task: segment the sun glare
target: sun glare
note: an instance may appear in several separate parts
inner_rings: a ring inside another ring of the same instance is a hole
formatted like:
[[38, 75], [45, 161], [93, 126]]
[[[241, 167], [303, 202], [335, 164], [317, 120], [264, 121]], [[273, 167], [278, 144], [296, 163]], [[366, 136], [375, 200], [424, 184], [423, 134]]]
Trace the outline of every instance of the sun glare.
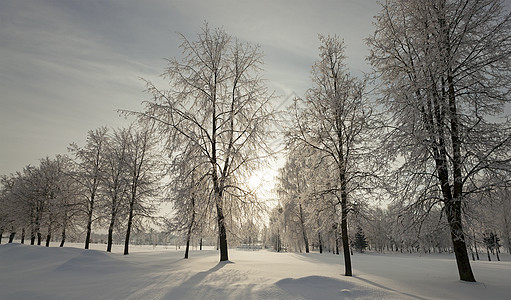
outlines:
[[248, 179], [247, 184], [249, 189], [256, 194], [258, 198], [271, 198], [275, 184], [276, 176], [278, 172], [270, 168], [254, 172]]
[[258, 189], [261, 183], [261, 179], [260, 174], [256, 174], [258, 173], [251, 175], [248, 181], [248, 185], [251, 190], [255, 190]]

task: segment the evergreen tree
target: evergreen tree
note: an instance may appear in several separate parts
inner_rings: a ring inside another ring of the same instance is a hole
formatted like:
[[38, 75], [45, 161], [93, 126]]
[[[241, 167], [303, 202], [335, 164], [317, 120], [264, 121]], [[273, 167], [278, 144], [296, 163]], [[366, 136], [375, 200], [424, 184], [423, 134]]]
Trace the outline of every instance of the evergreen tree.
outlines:
[[361, 227], [359, 225], [357, 228], [357, 231], [355, 235], [354, 247], [359, 253], [363, 253], [364, 249], [367, 248], [368, 244], [368, 243]]

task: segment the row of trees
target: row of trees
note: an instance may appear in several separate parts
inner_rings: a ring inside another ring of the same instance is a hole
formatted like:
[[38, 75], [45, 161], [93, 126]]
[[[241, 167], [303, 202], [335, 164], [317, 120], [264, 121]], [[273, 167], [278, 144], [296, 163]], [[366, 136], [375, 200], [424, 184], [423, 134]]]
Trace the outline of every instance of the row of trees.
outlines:
[[[363, 227], [363, 220], [389, 217], [385, 214], [371, 213], [369, 199], [391, 201], [400, 214], [400, 224], [420, 224], [431, 229], [430, 244], [441, 243], [443, 227], [424, 221], [433, 216], [444, 219], [461, 280], [475, 281], [469, 262], [467, 233], [482, 220], [487, 208], [507, 206], [511, 150], [511, 122], [501, 115], [510, 95], [511, 15], [505, 13], [503, 0], [435, 0], [419, 1], [391, 0], [385, 2], [375, 20], [375, 33], [366, 40], [370, 50], [368, 60], [374, 70], [372, 78], [360, 79], [350, 75], [345, 63], [344, 44], [337, 36], [320, 36], [319, 60], [313, 66], [311, 88], [289, 108], [289, 125], [285, 131], [288, 152], [285, 166], [280, 173], [277, 191], [280, 203], [270, 215], [271, 230], [277, 231], [277, 248], [281, 247], [281, 235], [292, 234], [299, 238], [293, 247], [309, 249], [312, 240], [321, 249], [327, 240], [343, 250], [346, 276], [352, 275], [349, 228]], [[263, 164], [264, 158], [272, 154], [271, 142], [276, 130], [276, 112], [264, 81], [261, 77], [262, 53], [259, 47], [236, 39], [221, 29], [211, 29], [206, 23], [194, 41], [182, 36], [181, 57], [169, 59], [163, 76], [170, 88], [162, 89], [147, 81], [147, 90], [152, 97], [141, 112], [124, 112], [136, 116], [146, 129], [130, 136], [126, 145], [116, 144], [112, 162], [102, 150], [108, 148], [103, 129], [90, 136], [86, 148], [70, 147], [75, 159], [71, 178], [81, 195], [81, 209], [86, 217], [86, 247], [99, 198], [109, 199], [109, 228], [113, 228], [119, 219], [126, 220], [127, 240], [136, 212], [148, 211], [142, 200], [153, 197], [154, 169], [147, 151], [151, 144], [149, 137], [153, 132], [161, 142], [159, 149], [171, 163], [166, 168], [167, 197], [173, 201], [174, 212], [166, 222], [168, 229], [181, 231], [189, 245], [192, 234], [217, 233], [221, 261], [228, 260], [227, 239], [253, 235], [265, 206], [246, 184], [252, 172]], [[45, 191], [40, 204], [34, 204], [28, 212], [36, 236], [43, 214], [47, 224], [55, 224], [49, 199], [54, 199], [54, 193]], [[414, 247], [403, 243], [410, 240], [391, 235], [392, 248]], [[3, 200], [9, 198], [15, 185], [4, 184]], [[109, 139], [122, 142], [124, 136], [119, 132]], [[508, 227], [509, 215], [504, 215], [504, 226]], [[372, 94], [366, 90], [371, 83]], [[16, 181], [14, 176], [4, 182]]]
[[[438, 204], [428, 212], [424, 211], [419, 214], [416, 210], [391, 203], [387, 208], [372, 205], [358, 206], [348, 215], [348, 236], [350, 248], [361, 252], [366, 248], [379, 252], [433, 253], [452, 252], [452, 243], [450, 239], [449, 226], [445, 217], [445, 213]], [[311, 248], [320, 252], [329, 251], [337, 254], [342, 253], [341, 241], [342, 237], [339, 227], [340, 210], [335, 208], [335, 203], [330, 202], [330, 214], [323, 213], [320, 205], [325, 205], [324, 201], [317, 198], [312, 194], [303, 193], [295, 199], [284, 197], [280, 198], [281, 202], [271, 213], [270, 225], [263, 239], [264, 244], [272, 247], [277, 251], [285, 250], [290, 251], [307, 252]], [[466, 239], [468, 250], [472, 260], [479, 260], [482, 252], [486, 252], [486, 256], [491, 260], [491, 254], [500, 260], [499, 256], [502, 246], [509, 254], [511, 242], [508, 220], [510, 216], [510, 209], [503, 209], [482, 205], [478, 205], [479, 214], [477, 219], [466, 220]], [[502, 207], [507, 208], [511, 204], [510, 197], [491, 200], [503, 203]]]
[[82, 147], [72, 143], [68, 149], [71, 156], [59, 155], [52, 159], [48, 157], [42, 160], [38, 166], [27, 166], [21, 172], [1, 177], [2, 185], [0, 197], [0, 230], [9, 232], [11, 242], [19, 231], [22, 244], [27, 233], [30, 235], [30, 243], [40, 245], [45, 233], [48, 247], [53, 235], [60, 234], [60, 247], [64, 245], [69, 230], [85, 232], [85, 249], [89, 248], [90, 239], [93, 223], [106, 224], [108, 229], [107, 251], [111, 251], [115, 229], [125, 231], [125, 243], [124, 254], [128, 254], [130, 235], [133, 227], [143, 221], [145, 217], [152, 217], [155, 210], [153, 199], [155, 195], [159, 177], [156, 159], [151, 151], [155, 144], [151, 131], [147, 129], [132, 127], [110, 131], [106, 127], [102, 127], [88, 133], [86, 144]]

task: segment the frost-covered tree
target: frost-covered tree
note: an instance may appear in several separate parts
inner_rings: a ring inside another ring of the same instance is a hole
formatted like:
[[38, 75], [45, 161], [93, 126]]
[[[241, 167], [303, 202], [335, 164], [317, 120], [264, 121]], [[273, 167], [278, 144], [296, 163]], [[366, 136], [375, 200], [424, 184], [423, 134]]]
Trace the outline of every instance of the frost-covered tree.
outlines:
[[[242, 208], [245, 203], [247, 208], [253, 207], [252, 203], [244, 202], [247, 194], [240, 185], [242, 179], [259, 164], [259, 158], [271, 151], [265, 142], [272, 136], [270, 124], [273, 118], [273, 110], [270, 104], [272, 98], [268, 93], [260, 74], [262, 63], [262, 54], [258, 46], [242, 42], [231, 36], [221, 29], [212, 29], [206, 23], [194, 41], [182, 36], [182, 57], [169, 60], [164, 75], [170, 86], [168, 90], [158, 88], [151, 83], [147, 82], [148, 91], [152, 94], [154, 100], [145, 102], [146, 110], [138, 116], [154, 122], [159, 132], [167, 136], [169, 141], [169, 147], [178, 152], [180, 146], [190, 144], [197, 148], [200, 154], [209, 165], [207, 173], [212, 189], [212, 198], [216, 211], [220, 248], [220, 261], [228, 261], [227, 234], [226, 222], [232, 219], [226, 206]], [[187, 142], [173, 143], [176, 139]]]
[[21, 219], [21, 215], [18, 215], [19, 211], [17, 206], [20, 204], [14, 194], [13, 190], [16, 183], [16, 179], [15, 175], [7, 176], [5, 175], [0, 177], [0, 242], [1, 244], [2, 235], [5, 230], [10, 232], [9, 242], [12, 242], [17, 231], [19, 222], [16, 222], [17, 219]]
[[156, 146], [156, 141], [154, 137], [152, 128], [142, 126], [138, 128], [131, 128], [127, 131], [127, 135], [126, 161], [128, 190], [127, 193], [128, 200], [127, 211], [126, 230], [124, 248], [124, 255], [128, 255], [131, 232], [136, 222], [140, 222], [145, 218], [151, 218], [155, 211], [154, 201], [157, 196], [157, 184], [158, 186], [160, 168], [156, 157], [153, 151]]
[[488, 188], [478, 184], [480, 178], [508, 171], [509, 150], [511, 145], [510, 122], [498, 118], [510, 94], [511, 16], [505, 11], [503, 1], [497, 0], [439, 0], [417, 1], [392, 0], [384, 2], [381, 13], [376, 17], [376, 32], [368, 40], [371, 50], [369, 58], [381, 83], [382, 103], [390, 115], [389, 133], [385, 140], [389, 155], [396, 157], [400, 165], [395, 175], [401, 186], [400, 199], [412, 199], [430, 207], [441, 200], [449, 225], [460, 278], [465, 281], [475, 281], [467, 254], [466, 241], [462, 223], [462, 208], [469, 194]]
[[108, 227], [107, 248], [107, 252], [111, 252], [113, 241], [113, 232], [116, 224], [119, 220], [122, 214], [127, 212], [128, 173], [127, 151], [130, 134], [130, 129], [114, 130], [112, 135], [110, 136], [106, 145], [104, 176], [102, 183], [105, 191], [105, 197], [104, 210], [109, 214], [106, 216], [109, 220]]
[[84, 147], [80, 147], [74, 143], [70, 145], [69, 150], [74, 156], [74, 161], [73, 176], [79, 185], [82, 199], [82, 211], [86, 217], [86, 228], [85, 249], [89, 249], [90, 238], [92, 229], [92, 225], [95, 220], [94, 216], [95, 210], [95, 205], [97, 205], [98, 198], [102, 197], [100, 188], [105, 176], [105, 163], [106, 147], [108, 136], [108, 130], [105, 126], [88, 132], [87, 140]]
[[58, 209], [57, 222], [57, 227], [60, 231], [61, 238], [60, 247], [63, 247], [66, 241], [69, 229], [73, 230], [77, 227], [80, 215], [80, 210], [81, 202], [79, 190], [79, 186], [72, 176], [72, 162], [70, 158], [66, 156], [62, 156], [58, 155], [55, 159], [59, 170], [59, 179], [57, 183], [59, 191], [57, 205]]
[[70, 176], [71, 161], [67, 156], [57, 155], [54, 159], [46, 158], [41, 161], [39, 168], [40, 191], [39, 195], [44, 198], [46, 202], [44, 212], [45, 221], [47, 229], [46, 232], [46, 246], [48, 247], [53, 234], [57, 230], [61, 229], [61, 246], [64, 245], [66, 237], [66, 230], [71, 224], [77, 212], [78, 207], [76, 190], [77, 186]]
[[46, 237], [46, 245], [48, 247], [53, 234], [60, 229], [62, 233], [62, 246], [65, 239], [65, 230], [72, 221], [76, 210], [76, 199], [74, 182], [69, 175], [70, 161], [66, 156], [58, 155], [54, 158], [47, 157], [41, 160], [38, 166], [27, 166], [21, 172], [8, 176], [2, 176], [1, 181], [2, 187], [0, 191], [0, 195], [2, 202], [1, 222], [3, 226], [10, 234], [10, 243], [14, 239], [15, 233], [21, 231], [21, 242], [24, 244], [26, 229], [30, 227], [31, 235], [31, 244], [35, 243], [36, 238], [39, 246], [42, 241], [42, 236], [45, 229]]
[[[279, 174], [277, 188], [277, 193], [285, 211], [286, 219], [290, 222], [296, 222], [296, 230], [303, 241], [305, 252], [309, 254], [309, 243], [308, 230], [306, 224], [310, 221], [309, 216], [309, 212], [306, 208], [308, 197], [308, 176], [312, 176], [310, 170], [307, 166], [306, 157], [301, 156], [297, 151], [290, 151], [286, 157], [286, 161], [283, 167], [279, 170]], [[298, 238], [293, 236], [292, 239]]]
[[369, 155], [371, 139], [369, 135], [371, 131], [370, 126], [372, 111], [369, 101], [364, 95], [364, 82], [350, 75], [347, 70], [345, 64], [344, 43], [336, 37], [326, 36], [320, 36], [320, 58], [313, 67], [312, 75], [313, 85], [307, 92], [304, 99], [297, 99], [292, 109], [293, 117], [293, 124], [287, 135], [290, 142], [297, 147], [310, 148], [320, 152], [322, 157], [323, 167], [332, 171], [331, 175], [333, 179], [330, 186], [324, 188], [337, 198], [341, 213], [341, 224], [340, 228], [343, 246], [346, 276], [352, 276], [351, 260], [349, 247], [348, 226], [348, 214], [353, 203], [360, 200], [357, 194], [363, 191], [362, 187], [369, 187], [366, 183], [369, 177], [374, 175], [368, 160], [373, 156]]
[[194, 147], [189, 144], [190, 147], [185, 148], [181, 154], [174, 157], [171, 167], [170, 199], [173, 209], [172, 220], [168, 223], [169, 230], [177, 232], [184, 236], [186, 245], [184, 258], [187, 259], [189, 255], [189, 250], [192, 234], [197, 232], [206, 223], [207, 227], [208, 213], [211, 208], [211, 198], [212, 190], [207, 177], [208, 162], [201, 159], [200, 152]]
[[36, 204], [33, 180], [31, 180], [35, 173], [36, 168], [32, 166], [26, 166], [21, 172], [17, 172], [8, 176], [3, 176], [1, 180], [2, 182], [2, 192], [5, 205], [3, 205], [4, 217], [4, 227], [7, 223], [7, 229], [10, 224], [11, 234], [21, 228], [21, 243], [24, 243], [26, 232], [29, 228], [34, 239], [31, 239], [32, 245], [35, 238], [35, 224], [34, 226]]

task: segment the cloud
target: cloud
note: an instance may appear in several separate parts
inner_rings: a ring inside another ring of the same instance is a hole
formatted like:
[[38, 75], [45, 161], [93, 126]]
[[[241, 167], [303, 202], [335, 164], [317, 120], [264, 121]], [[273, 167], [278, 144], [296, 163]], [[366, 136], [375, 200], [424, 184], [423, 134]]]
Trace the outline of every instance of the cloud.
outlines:
[[310, 84], [310, 70], [318, 52], [317, 33], [336, 34], [345, 39], [351, 68], [355, 70], [365, 69], [363, 40], [371, 30], [371, 18], [378, 6], [353, 0], [312, 2], [306, 1], [236, 1], [232, 0], [210, 1], [159, 0], [145, 1], [95, 1], [34, 0], [30, 1], [3, 1], [0, 10], [0, 99], [0, 139], [6, 147], [0, 147], [0, 174], [14, 172], [44, 156], [65, 152], [67, 143], [84, 141], [87, 131], [103, 125], [120, 126], [127, 122], [118, 118], [115, 110], [119, 108], [136, 109], [147, 95], [143, 93], [144, 86], [139, 77], [157, 81], [165, 66], [164, 58], [180, 56], [178, 31], [193, 40], [205, 20], [215, 27], [224, 27], [227, 32], [243, 40], [259, 44], [265, 55], [265, 75], [271, 88], [283, 96], [296, 92], [299, 96]]

